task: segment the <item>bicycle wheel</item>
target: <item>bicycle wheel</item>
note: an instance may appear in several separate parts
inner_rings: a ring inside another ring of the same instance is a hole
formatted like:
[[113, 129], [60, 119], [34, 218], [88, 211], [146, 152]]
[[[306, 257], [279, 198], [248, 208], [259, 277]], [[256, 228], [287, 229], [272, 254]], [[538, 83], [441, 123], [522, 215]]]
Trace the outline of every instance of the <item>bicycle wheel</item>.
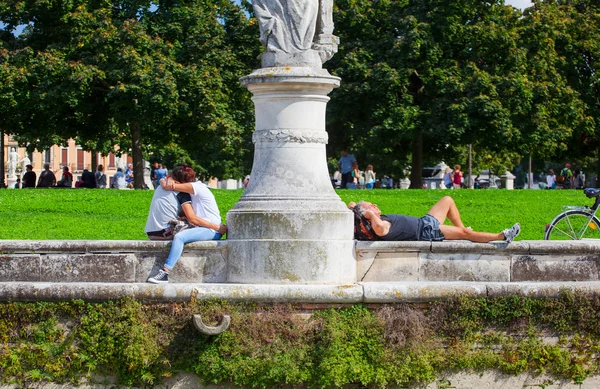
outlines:
[[600, 222], [597, 217], [587, 212], [579, 210], [572, 210], [561, 213], [557, 216], [548, 227], [545, 233], [544, 240], [570, 240], [593, 239], [600, 239]]

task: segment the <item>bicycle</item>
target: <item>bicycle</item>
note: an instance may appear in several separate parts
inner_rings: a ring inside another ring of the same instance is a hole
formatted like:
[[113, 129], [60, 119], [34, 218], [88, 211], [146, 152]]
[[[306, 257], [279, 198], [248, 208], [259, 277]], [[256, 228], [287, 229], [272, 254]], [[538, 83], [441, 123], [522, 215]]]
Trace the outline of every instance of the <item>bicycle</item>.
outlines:
[[595, 202], [591, 208], [586, 206], [563, 206], [563, 212], [556, 216], [550, 224], [546, 225], [544, 240], [569, 240], [600, 239], [600, 220], [596, 217], [596, 213], [600, 205], [600, 189], [596, 188], [586, 188], [583, 193], [589, 198], [595, 198]]

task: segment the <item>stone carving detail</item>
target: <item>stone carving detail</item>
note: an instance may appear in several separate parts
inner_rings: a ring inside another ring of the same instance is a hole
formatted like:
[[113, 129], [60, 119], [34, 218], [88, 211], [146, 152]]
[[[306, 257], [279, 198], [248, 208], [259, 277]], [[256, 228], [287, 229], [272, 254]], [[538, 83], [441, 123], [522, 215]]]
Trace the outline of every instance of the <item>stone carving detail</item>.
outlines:
[[205, 325], [202, 320], [201, 315], [193, 315], [193, 319], [194, 325], [197, 330], [203, 334], [208, 335], [217, 335], [221, 333], [226, 331], [229, 327], [230, 323], [230, 316], [224, 315], [219, 325], [214, 327]]
[[254, 11], [259, 23], [260, 31], [260, 40], [268, 56], [263, 56], [263, 67], [276, 66], [299, 66], [312, 65], [319, 68], [337, 52], [339, 38], [332, 34], [334, 27], [332, 15], [333, 0], [253, 0]]
[[272, 142], [299, 143], [313, 143], [328, 144], [328, 135], [326, 131], [312, 130], [256, 130], [253, 135], [253, 143]]

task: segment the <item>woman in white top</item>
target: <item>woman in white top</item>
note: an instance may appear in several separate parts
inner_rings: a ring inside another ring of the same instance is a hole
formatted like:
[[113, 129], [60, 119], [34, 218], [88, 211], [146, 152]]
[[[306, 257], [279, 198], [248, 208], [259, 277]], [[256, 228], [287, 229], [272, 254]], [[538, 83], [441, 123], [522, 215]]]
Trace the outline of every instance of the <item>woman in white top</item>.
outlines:
[[556, 185], [556, 177], [554, 173], [553, 169], [550, 169], [547, 176], [546, 177], [547, 185], [547, 189], [555, 189]]
[[365, 173], [365, 178], [366, 188], [369, 189], [373, 189], [375, 181], [376, 174], [373, 170], [373, 166], [372, 165], [368, 165], [366, 170]]
[[[187, 221], [195, 227], [181, 231], [174, 236], [170, 252], [163, 269], [155, 276], [148, 279], [148, 282], [155, 283], [167, 283], [169, 274], [181, 256], [185, 244], [197, 241], [218, 240], [226, 233], [227, 229], [225, 225], [221, 223], [220, 213], [214, 196], [205, 184], [196, 180], [195, 173], [193, 169], [187, 165], [178, 165], [173, 169], [172, 177], [166, 180], [162, 179], [160, 183], [163, 189], [188, 193], [191, 195], [191, 205], [194, 213], [186, 212]], [[185, 207], [184, 203], [181, 208]]]

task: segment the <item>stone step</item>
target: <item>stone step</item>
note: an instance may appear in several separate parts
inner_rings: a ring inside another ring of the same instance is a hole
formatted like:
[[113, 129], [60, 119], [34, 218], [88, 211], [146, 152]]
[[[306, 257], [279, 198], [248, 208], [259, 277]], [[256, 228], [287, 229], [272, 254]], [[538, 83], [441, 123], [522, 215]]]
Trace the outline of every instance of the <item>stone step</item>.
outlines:
[[563, 290], [600, 293], [600, 280], [589, 282], [482, 282], [363, 282], [348, 285], [242, 284], [200, 283], [164, 284], [158, 285], [146, 283], [103, 283], [99, 282], [63, 283], [0, 282], [0, 301], [66, 301], [77, 299], [88, 301], [103, 301], [129, 297], [148, 303], [177, 302], [194, 300], [212, 300], [217, 299], [235, 302], [280, 303], [321, 305], [326, 304], [383, 304], [405, 302], [426, 302], [449, 298], [453, 296], [488, 297], [510, 296], [515, 294], [537, 298], [557, 298]]

